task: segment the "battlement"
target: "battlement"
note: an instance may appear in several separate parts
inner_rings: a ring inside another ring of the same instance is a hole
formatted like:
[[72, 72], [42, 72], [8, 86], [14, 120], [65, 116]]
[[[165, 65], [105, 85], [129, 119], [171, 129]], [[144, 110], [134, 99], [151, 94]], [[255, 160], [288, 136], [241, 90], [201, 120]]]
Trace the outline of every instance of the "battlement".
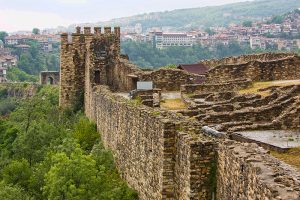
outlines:
[[108, 65], [108, 63], [117, 62], [120, 55], [120, 27], [80, 27], [76, 27], [74, 33], [65, 33], [61, 34], [61, 94], [60, 99], [61, 105], [69, 106], [73, 104], [83, 91], [82, 88], [86, 87], [84, 91], [89, 91], [89, 86], [96, 84], [108, 84], [109, 81], [113, 80], [113, 76], [107, 78], [106, 72], [113, 73], [113, 67]]
[[103, 27], [103, 30], [102, 27], [93, 27], [95, 28], [89, 27], [83, 27], [83, 29], [82, 31], [82, 27], [76, 27], [75, 32], [70, 34], [68, 33], [62, 33], [61, 36], [61, 44], [64, 45], [69, 44], [67, 45], [72, 45], [74, 40], [75, 39], [79, 37], [88, 37], [105, 36], [109, 36], [113, 35], [114, 36], [118, 39], [120, 39], [120, 27]]

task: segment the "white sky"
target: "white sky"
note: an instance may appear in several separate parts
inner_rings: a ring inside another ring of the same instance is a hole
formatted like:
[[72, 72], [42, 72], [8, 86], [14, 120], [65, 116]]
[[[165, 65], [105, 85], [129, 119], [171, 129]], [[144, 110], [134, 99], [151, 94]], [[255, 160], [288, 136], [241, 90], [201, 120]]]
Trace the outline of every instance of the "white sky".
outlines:
[[2, 30], [10, 32], [20, 30], [32, 30], [33, 27], [46, 28], [56, 27], [60, 25], [65, 26], [76, 23], [91, 22], [97, 22], [116, 18], [157, 11], [164, 11], [185, 8], [200, 7], [247, 1], [245, 0], [0, 0], [0, 30]]

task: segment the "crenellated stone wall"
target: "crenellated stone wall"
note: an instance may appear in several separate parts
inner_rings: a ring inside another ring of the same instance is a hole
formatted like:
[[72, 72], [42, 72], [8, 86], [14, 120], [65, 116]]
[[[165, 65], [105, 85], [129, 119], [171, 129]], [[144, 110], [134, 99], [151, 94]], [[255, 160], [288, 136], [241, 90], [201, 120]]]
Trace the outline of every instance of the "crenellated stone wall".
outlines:
[[92, 88], [97, 85], [108, 85], [112, 91], [128, 92], [137, 88], [137, 81], [153, 81], [155, 87], [167, 91], [179, 91], [182, 84], [190, 83], [194, 83], [200, 80], [204, 80], [204, 77], [194, 74], [190, 74], [182, 70], [172, 69], [161, 69], [149, 72], [144, 72], [136, 66], [129, 62], [125, 55], [120, 55], [120, 28], [115, 26], [114, 31], [109, 27], [105, 27], [103, 32], [100, 27], [95, 27], [93, 33], [90, 27], [85, 27], [82, 34], [81, 28], [77, 26], [76, 32], [71, 35], [65, 33], [61, 35], [61, 45], [60, 94], [60, 106], [67, 107], [73, 106], [81, 102], [84, 96], [85, 111], [91, 110], [91, 98]]

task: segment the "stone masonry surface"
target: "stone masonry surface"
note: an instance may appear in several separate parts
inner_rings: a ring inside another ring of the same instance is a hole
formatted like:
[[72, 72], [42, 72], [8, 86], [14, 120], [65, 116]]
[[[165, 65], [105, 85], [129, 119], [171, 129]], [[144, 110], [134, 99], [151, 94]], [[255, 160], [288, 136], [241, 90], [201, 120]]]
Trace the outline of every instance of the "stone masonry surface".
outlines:
[[[236, 90], [249, 86], [254, 81], [260, 81], [295, 78], [299, 77], [299, 59], [298, 55], [278, 54], [267, 54], [243, 56], [236, 58], [229, 58], [218, 61], [205, 61], [212, 68], [208, 74], [206, 83], [202, 85], [187, 85], [200, 77], [180, 70], [165, 69], [149, 72], [142, 71], [128, 61], [127, 56], [120, 55], [120, 28], [115, 27], [113, 32], [109, 26], [102, 29], [95, 26], [93, 34], [90, 27], [85, 27], [83, 34], [79, 27], [71, 37], [72, 43], [67, 34], [62, 34], [62, 40], [60, 86], [60, 106], [65, 107], [75, 106], [78, 101], [84, 101], [85, 113], [89, 118], [97, 123], [97, 128], [106, 147], [112, 150], [119, 172], [129, 185], [137, 191], [141, 200], [178, 199], [209, 200], [278, 199], [295, 200], [300, 198], [299, 190], [299, 172], [272, 157], [264, 150], [253, 144], [240, 143], [224, 138], [213, 138], [203, 133], [200, 128], [209, 125], [218, 130], [230, 133], [234, 131], [247, 129], [251, 130], [271, 128], [277, 128], [286, 129], [290, 128], [299, 129], [300, 117], [299, 86], [293, 86], [274, 88], [269, 89], [272, 93], [264, 97], [260, 95], [238, 95]], [[133, 101], [128, 100], [112, 92], [128, 92], [136, 88], [136, 82], [144, 80], [153, 81], [154, 85], [163, 91], [178, 91], [183, 87], [182, 96], [183, 101], [187, 103], [190, 109], [174, 112], [145, 106]]]

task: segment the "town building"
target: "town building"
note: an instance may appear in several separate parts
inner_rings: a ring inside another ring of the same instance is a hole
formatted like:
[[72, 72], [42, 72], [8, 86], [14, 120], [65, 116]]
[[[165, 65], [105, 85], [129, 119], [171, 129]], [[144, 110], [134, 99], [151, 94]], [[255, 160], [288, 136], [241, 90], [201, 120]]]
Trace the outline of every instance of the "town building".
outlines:
[[[7, 69], [3, 67], [0, 67], [0, 83], [7, 82], [6, 73], [7, 75]], [[1, 59], [0, 61], [1, 63]]]
[[196, 37], [190, 34], [186, 33], [165, 33], [161, 31], [154, 31], [156, 32], [151, 32], [145, 37], [147, 38], [146, 41], [151, 42], [155, 48], [162, 49], [168, 47], [175, 46], [179, 46], [190, 47], [194, 45], [196, 41]]

